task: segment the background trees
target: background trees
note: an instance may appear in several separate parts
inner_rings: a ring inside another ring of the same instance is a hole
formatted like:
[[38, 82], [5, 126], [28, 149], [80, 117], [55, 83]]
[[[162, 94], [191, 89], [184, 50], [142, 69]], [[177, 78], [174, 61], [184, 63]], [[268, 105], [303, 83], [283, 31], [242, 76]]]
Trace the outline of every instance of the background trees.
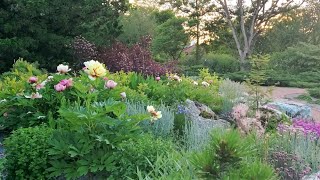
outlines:
[[232, 6], [231, 1], [223, 0], [217, 0], [217, 4], [220, 10], [220, 14], [224, 17], [228, 25], [232, 32], [233, 37], [238, 51], [241, 68], [243, 71], [247, 63], [247, 57], [251, 54], [254, 47], [255, 41], [258, 35], [261, 34], [268, 25], [270, 20], [278, 15], [289, 11], [298, 8], [301, 4], [290, 1], [281, 2], [278, 0], [269, 1], [267, 0], [254, 0], [247, 6], [243, 0], [238, 0], [236, 4]]
[[158, 54], [163, 53], [169, 55], [172, 60], [177, 60], [179, 59], [184, 48], [187, 44], [189, 40], [189, 38], [184, 29], [183, 25], [182, 25], [185, 20], [184, 18], [177, 18], [175, 17], [168, 20], [156, 28], [156, 35], [153, 41], [152, 45], [152, 49], [154, 54]]
[[41, 1], [33, 0], [4, 0], [0, 2], [0, 58], [1, 64], [0, 71], [8, 70], [14, 60], [20, 57], [26, 58], [30, 61], [38, 61], [40, 66], [52, 70], [58, 63], [72, 59], [70, 50], [68, 47], [74, 37], [78, 35], [82, 35], [94, 42], [98, 44], [110, 44], [114, 38], [118, 36], [121, 32], [121, 26], [118, 19], [119, 15], [128, 9], [128, 3], [124, 0], [110, 1], [99, 0], [81, 1], [69, 0], [64, 1], [56, 0], [45, 0]]

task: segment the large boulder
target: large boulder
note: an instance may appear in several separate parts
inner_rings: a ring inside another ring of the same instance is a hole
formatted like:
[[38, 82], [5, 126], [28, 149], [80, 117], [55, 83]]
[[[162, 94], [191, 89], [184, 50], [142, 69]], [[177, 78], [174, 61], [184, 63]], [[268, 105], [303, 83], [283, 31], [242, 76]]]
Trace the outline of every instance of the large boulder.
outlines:
[[284, 102], [277, 101], [275, 102], [269, 103], [266, 105], [264, 106], [270, 109], [274, 109], [284, 113], [291, 117], [311, 118], [311, 107], [307, 105], [295, 102], [288, 101]]
[[187, 99], [186, 102], [185, 106], [186, 114], [185, 114], [187, 118], [188, 119], [194, 122], [197, 122], [203, 126], [215, 128], [214, 127], [230, 128], [230, 124], [228, 121], [221, 119], [219, 119], [217, 115], [208, 107], [206, 105], [195, 102], [191, 100]]
[[210, 108], [202, 104], [187, 99], [185, 103], [184, 112], [186, 119], [186, 123], [184, 136], [187, 149], [192, 150], [202, 150], [206, 146], [210, 139], [210, 134], [213, 129], [217, 129], [222, 130], [230, 128], [230, 124], [227, 120], [219, 119], [218, 117]]

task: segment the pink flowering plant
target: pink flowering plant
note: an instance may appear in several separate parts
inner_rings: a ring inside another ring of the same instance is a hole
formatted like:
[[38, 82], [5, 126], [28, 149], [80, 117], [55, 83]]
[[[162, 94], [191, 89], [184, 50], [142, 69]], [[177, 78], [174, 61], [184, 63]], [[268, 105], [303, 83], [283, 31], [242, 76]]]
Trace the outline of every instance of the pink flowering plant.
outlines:
[[[293, 176], [291, 179], [301, 179], [303, 176], [320, 171], [320, 148], [319, 144], [320, 130], [320, 123], [305, 119], [296, 118], [292, 120], [292, 124], [279, 124], [277, 129], [278, 131], [278, 135], [275, 142], [272, 147], [273, 149], [273, 155], [280, 154], [279, 153], [286, 157], [285, 159], [279, 159], [279, 157], [274, 157], [272, 161], [273, 161], [278, 168], [279, 172], [289, 178]], [[280, 164], [280, 160], [282, 160], [282, 165]]]

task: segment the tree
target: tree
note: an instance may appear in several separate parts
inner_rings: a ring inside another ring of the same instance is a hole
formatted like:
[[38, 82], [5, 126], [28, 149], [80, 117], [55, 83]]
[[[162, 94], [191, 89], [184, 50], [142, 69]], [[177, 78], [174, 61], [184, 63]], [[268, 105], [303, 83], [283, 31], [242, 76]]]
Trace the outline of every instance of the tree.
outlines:
[[152, 43], [152, 49], [153, 53], [157, 54], [158, 53], [163, 53], [167, 54], [174, 60], [178, 60], [184, 48], [188, 42], [189, 38], [185, 31], [183, 25], [182, 27], [182, 23], [186, 21], [185, 20], [184, 18], [178, 18], [174, 17], [174, 18], [168, 20], [164, 23], [156, 28], [156, 35]]
[[164, 10], [162, 11], [154, 11], [153, 14], [156, 20], [156, 23], [159, 25], [163, 24], [165, 22], [170, 19], [174, 18], [175, 16], [174, 12], [171, 10]]
[[44, 67], [50, 70], [54, 70], [56, 64], [71, 60], [71, 53], [68, 47], [73, 38], [79, 34], [98, 44], [110, 44], [114, 38], [121, 34], [121, 29], [118, 18], [121, 13], [127, 10], [128, 5], [126, 0], [111, 1], [99, 0], [63, 0], [40, 0], [0, 0], [0, 59], [5, 65], [1, 64], [0, 71], [7, 71], [12, 64], [14, 60], [20, 57], [33, 61], [38, 61], [41, 67]]
[[189, 34], [194, 38], [196, 39], [196, 61], [198, 62], [200, 59], [200, 40], [203, 35], [204, 31], [204, 28], [205, 18], [210, 15], [210, 13], [214, 12], [215, 8], [213, 7], [215, 7], [214, 3], [210, 0], [163, 0], [159, 2], [163, 3], [161, 4], [168, 3], [174, 8], [181, 14], [184, 14], [188, 19]]
[[154, 35], [154, 29], [155, 31], [157, 25], [156, 20], [154, 13], [153, 14], [154, 9], [150, 8], [138, 7], [136, 7], [131, 9], [128, 13], [121, 16], [120, 24], [121, 24], [123, 28], [123, 33], [117, 38], [122, 42], [131, 45], [135, 44], [140, 41], [141, 38], [145, 36], [149, 36], [153, 37]]
[[309, 1], [307, 5], [295, 10], [291, 11], [280, 16], [274, 19], [270, 23], [272, 27], [264, 33], [258, 37], [256, 45], [255, 52], [262, 53], [281, 52], [285, 50], [289, 47], [294, 46], [300, 42], [310, 43], [315, 45], [320, 44], [320, 14], [316, 12], [320, 12], [320, 1]]
[[297, 1], [291, 0], [284, 1], [276, 0], [253, 0], [249, 2], [247, 1], [250, 5], [246, 5], [243, 0], [238, 0], [236, 5], [232, 5], [226, 0], [216, 0], [219, 9], [219, 13], [223, 16], [228, 23], [229, 28], [231, 29], [232, 33], [238, 52], [241, 66], [241, 70], [246, 70], [247, 58], [252, 52], [254, 45], [256, 39], [258, 35], [262, 33], [267, 26], [268, 26], [271, 19], [281, 14], [297, 8], [304, 2], [304, 0], [300, 3], [294, 3]]

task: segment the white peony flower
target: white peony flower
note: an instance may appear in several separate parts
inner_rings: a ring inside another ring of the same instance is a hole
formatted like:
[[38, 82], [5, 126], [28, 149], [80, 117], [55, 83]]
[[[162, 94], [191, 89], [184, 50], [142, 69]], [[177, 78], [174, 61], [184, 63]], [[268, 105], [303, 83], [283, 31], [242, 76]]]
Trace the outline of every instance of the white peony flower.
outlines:
[[204, 80], [201, 84], [206, 87], [210, 86], [211, 85], [207, 82], [205, 81]]
[[150, 113], [155, 111], [155, 108], [152, 106], [147, 106], [147, 111]]
[[58, 73], [63, 74], [64, 74], [70, 71], [71, 69], [70, 70], [68, 65], [66, 65], [61, 64], [57, 66], [57, 69]]

